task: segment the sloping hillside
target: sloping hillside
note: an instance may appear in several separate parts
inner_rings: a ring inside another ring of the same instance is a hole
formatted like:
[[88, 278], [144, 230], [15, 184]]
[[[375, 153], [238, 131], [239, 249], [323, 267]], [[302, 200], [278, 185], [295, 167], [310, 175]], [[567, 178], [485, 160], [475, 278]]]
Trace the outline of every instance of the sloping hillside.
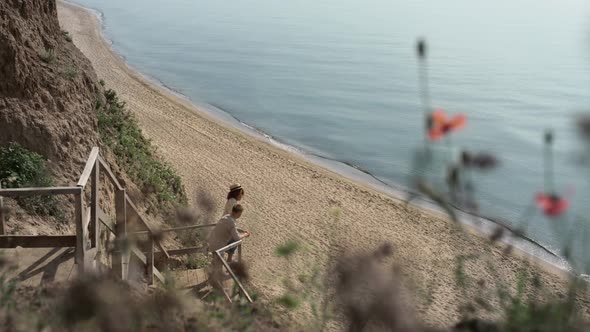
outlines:
[[[49, 180], [41, 183], [12, 183], [6, 179], [0, 179], [4, 186], [19, 186], [68, 185], [75, 183], [93, 146], [100, 146], [103, 154], [136, 203], [152, 212], [155, 220], [164, 212], [169, 216], [177, 204], [186, 202], [186, 197], [180, 179], [168, 165], [159, 159], [155, 150], [141, 132], [133, 117], [126, 109], [124, 103], [118, 100], [114, 91], [105, 90], [88, 60], [73, 44], [71, 35], [60, 28], [55, 0], [7, 0], [0, 3], [0, 149], [15, 143], [41, 156], [32, 155], [29, 159], [42, 159], [43, 166], [35, 164], [32, 168], [46, 166]], [[58, 207], [49, 210], [60, 211], [61, 222], [48, 223], [55, 215], [36, 216], [38, 211], [24, 211], [13, 202], [9, 202], [8, 226], [9, 232], [14, 232], [16, 226], [20, 234], [58, 233], [71, 232], [71, 225], [68, 221], [71, 210], [67, 201], [51, 202]], [[10, 160], [18, 168], [20, 163]]]
[[102, 96], [102, 90], [98, 80], [89, 62], [73, 44], [70, 37], [60, 30], [55, 1], [35, 1], [7, 0], [0, 3], [0, 85], [0, 145], [15, 141], [30, 150], [39, 153], [49, 161], [52, 171], [66, 182], [74, 180], [89, 151], [89, 147], [99, 144], [98, 124], [94, 109], [95, 101]]

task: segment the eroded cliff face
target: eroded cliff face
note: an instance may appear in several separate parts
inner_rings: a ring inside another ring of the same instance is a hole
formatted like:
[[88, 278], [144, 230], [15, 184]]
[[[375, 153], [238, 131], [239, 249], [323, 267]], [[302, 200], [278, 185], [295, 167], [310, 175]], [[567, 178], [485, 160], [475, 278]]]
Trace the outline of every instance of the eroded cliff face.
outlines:
[[102, 88], [90, 63], [71, 41], [70, 36], [60, 30], [55, 0], [0, 0], [0, 145], [14, 141], [29, 149], [38, 153], [45, 157], [58, 182], [65, 182], [69, 184], [78, 176], [92, 146], [98, 145], [100, 141], [97, 126], [97, 118], [95, 110], [96, 101], [103, 98]]
[[[55, 185], [72, 186], [78, 181], [93, 145], [101, 147], [101, 153], [138, 206], [144, 206], [145, 198], [141, 191], [117, 165], [110, 150], [102, 146], [98, 126], [97, 105], [105, 105], [104, 91], [90, 62], [72, 42], [72, 37], [60, 28], [55, 0], [0, 0], [0, 147], [14, 142], [43, 156], [50, 171]], [[71, 233], [73, 229], [73, 197], [59, 197], [59, 206], [65, 216], [61, 222], [54, 220], [53, 216], [42, 216], [28, 213], [12, 200], [6, 202], [9, 208], [7, 225], [9, 233], [28, 234], [48, 234]], [[101, 202], [102, 207], [107, 213], [113, 210], [113, 192], [105, 182], [102, 187], [103, 195]]]

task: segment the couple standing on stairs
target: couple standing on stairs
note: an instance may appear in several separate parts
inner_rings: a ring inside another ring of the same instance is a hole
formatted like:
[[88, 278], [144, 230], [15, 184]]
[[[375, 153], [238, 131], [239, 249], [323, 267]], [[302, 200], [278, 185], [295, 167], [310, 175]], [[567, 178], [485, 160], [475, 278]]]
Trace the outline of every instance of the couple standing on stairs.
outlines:
[[[222, 218], [217, 222], [215, 227], [209, 235], [208, 242], [208, 251], [213, 253], [214, 268], [218, 259], [214, 253], [217, 250], [242, 239], [250, 236], [250, 232], [244, 231], [241, 235], [236, 226], [236, 222], [241, 216], [244, 209], [238, 202], [242, 200], [244, 196], [244, 189], [238, 184], [230, 185], [230, 190], [227, 196], [227, 201]], [[227, 249], [228, 257], [227, 261], [231, 264], [236, 247], [228, 250]]]

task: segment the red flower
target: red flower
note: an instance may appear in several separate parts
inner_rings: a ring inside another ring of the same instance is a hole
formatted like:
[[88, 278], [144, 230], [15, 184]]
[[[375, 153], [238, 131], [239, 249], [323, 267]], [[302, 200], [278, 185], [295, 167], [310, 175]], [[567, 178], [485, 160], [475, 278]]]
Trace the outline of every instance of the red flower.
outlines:
[[536, 202], [539, 208], [543, 210], [543, 213], [547, 216], [552, 217], [556, 217], [561, 214], [567, 210], [570, 204], [568, 200], [557, 195], [553, 194], [540, 193], [536, 195]]
[[450, 119], [447, 119], [446, 113], [441, 109], [436, 109], [430, 116], [428, 135], [431, 140], [435, 141], [440, 139], [452, 132], [462, 129], [466, 124], [467, 119], [465, 115], [461, 114], [456, 115]]

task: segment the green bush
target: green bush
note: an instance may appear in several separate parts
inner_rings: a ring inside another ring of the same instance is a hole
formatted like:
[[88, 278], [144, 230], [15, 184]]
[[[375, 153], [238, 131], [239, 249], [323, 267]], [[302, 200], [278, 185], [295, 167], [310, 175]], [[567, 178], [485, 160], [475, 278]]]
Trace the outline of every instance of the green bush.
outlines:
[[289, 309], [295, 309], [299, 307], [300, 303], [299, 299], [293, 294], [286, 294], [278, 298], [277, 302], [281, 305]]
[[56, 59], [55, 53], [53, 49], [47, 49], [42, 52], [41, 51], [40, 57], [42, 61], [48, 63], [48, 64], [52, 64], [55, 63]]
[[45, 186], [51, 183], [50, 179], [47, 175], [43, 158], [39, 154], [32, 152], [13, 142], [5, 146], [0, 146], [0, 180], [4, 188], [17, 188], [33, 184], [40, 186]]
[[206, 256], [202, 254], [194, 254], [189, 256], [187, 261], [185, 265], [187, 269], [200, 269], [205, 268], [209, 266], [209, 262]]
[[156, 156], [155, 149], [149, 140], [144, 137], [136, 119], [127, 109], [125, 103], [120, 101], [115, 91], [109, 89], [105, 91], [106, 105], [97, 102], [99, 132], [104, 143], [111, 148], [116, 157], [118, 165], [123, 168], [135, 183], [141, 188], [144, 193], [154, 193], [159, 207], [165, 209], [168, 204], [184, 206], [187, 204], [187, 199], [181, 179], [171, 167]]
[[67, 66], [63, 72], [63, 75], [67, 78], [71, 80], [75, 78], [78, 74], [78, 72], [76, 68], [72, 66]]
[[[505, 319], [501, 324], [504, 331], [587, 331], [587, 326], [581, 313], [576, 305], [576, 294], [583, 290], [584, 281], [577, 281], [573, 280], [569, 286], [568, 292], [562, 297], [558, 297], [553, 295], [549, 295], [549, 299], [542, 301], [537, 297], [535, 293], [543, 289], [543, 285], [537, 276], [529, 276], [528, 271], [522, 270], [518, 277], [516, 288], [516, 294], [512, 295], [508, 293], [502, 294], [500, 298], [504, 313]], [[533, 292], [526, 292], [527, 285], [533, 289]]]
[[64, 37], [64, 38], [67, 42], [71, 42], [73, 41], [72, 36], [68, 33], [70, 32], [66, 31], [62, 30], [62, 34]]
[[[49, 187], [54, 184], [46, 168], [44, 160], [41, 155], [26, 149], [18, 144], [13, 142], [5, 146], [0, 146], [0, 182], [3, 188], [42, 187]], [[36, 213], [42, 215], [53, 215], [59, 219], [63, 219], [63, 212], [58, 208], [56, 199], [52, 196], [33, 196], [29, 197], [18, 198], [18, 203], [29, 212]]]
[[275, 249], [275, 255], [279, 257], [286, 257], [290, 256], [299, 250], [301, 246], [299, 242], [292, 240], [290, 240], [285, 243], [280, 245], [276, 248]]

